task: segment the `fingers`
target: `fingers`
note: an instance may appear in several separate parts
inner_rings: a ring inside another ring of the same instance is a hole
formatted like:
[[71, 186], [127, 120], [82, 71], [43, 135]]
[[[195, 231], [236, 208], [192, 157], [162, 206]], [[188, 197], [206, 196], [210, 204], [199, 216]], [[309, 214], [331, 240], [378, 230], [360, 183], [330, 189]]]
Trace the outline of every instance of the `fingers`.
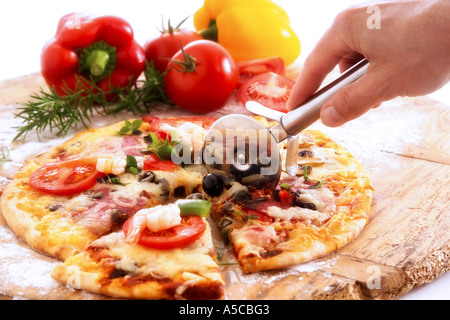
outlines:
[[287, 109], [292, 110], [316, 92], [325, 78], [335, 67], [341, 60], [342, 57], [351, 51], [342, 41], [338, 41], [335, 34], [336, 30], [334, 29], [330, 29], [325, 34], [312, 51], [306, 60], [299, 76], [291, 92], [291, 94], [287, 103]]
[[378, 106], [383, 101], [388, 100], [395, 97], [391, 94], [389, 84], [390, 80], [385, 73], [374, 71], [369, 69], [368, 73], [353, 83], [342, 89], [330, 98], [324, 105], [321, 110], [321, 120], [323, 124], [332, 127], [340, 126], [349, 121], [361, 116], [369, 110]]

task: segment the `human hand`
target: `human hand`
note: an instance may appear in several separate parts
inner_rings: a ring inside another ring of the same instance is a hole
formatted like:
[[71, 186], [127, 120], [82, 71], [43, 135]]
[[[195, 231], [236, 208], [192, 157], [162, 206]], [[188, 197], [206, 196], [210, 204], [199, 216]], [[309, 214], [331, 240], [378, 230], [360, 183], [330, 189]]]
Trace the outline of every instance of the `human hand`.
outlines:
[[331, 97], [321, 108], [321, 119], [324, 124], [332, 127], [339, 126], [362, 115], [372, 108], [378, 106], [383, 102], [399, 96], [417, 96], [431, 93], [446, 84], [450, 77], [450, 0], [413, 0], [387, 2], [374, 5], [379, 9], [379, 25], [369, 26], [368, 20], [372, 13], [367, 6], [352, 7], [340, 13], [332, 25], [320, 40], [305, 61], [302, 71], [292, 91], [287, 104], [287, 109], [292, 110], [317, 91], [326, 76], [338, 65], [342, 73], [365, 56], [371, 63], [366, 74]]

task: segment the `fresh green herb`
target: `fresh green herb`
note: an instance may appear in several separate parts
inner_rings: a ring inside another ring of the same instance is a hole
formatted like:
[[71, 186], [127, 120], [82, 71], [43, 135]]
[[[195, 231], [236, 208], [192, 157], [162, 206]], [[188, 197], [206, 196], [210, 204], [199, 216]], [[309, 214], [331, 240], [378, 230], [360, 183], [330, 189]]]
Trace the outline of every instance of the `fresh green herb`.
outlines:
[[66, 135], [70, 128], [77, 128], [80, 124], [87, 129], [95, 112], [102, 116], [114, 115], [124, 110], [130, 111], [135, 116], [147, 114], [154, 103], [162, 102], [168, 104], [170, 103], [163, 89], [165, 73], [161, 73], [155, 69], [153, 63], [147, 63], [144, 72], [145, 80], [139, 80], [133, 85], [131, 81], [127, 87], [114, 87], [110, 86], [111, 90], [107, 92], [102, 91], [92, 79], [78, 78], [75, 91], [67, 86], [64, 90], [64, 95], [59, 95], [54, 88], [49, 88], [49, 92], [42, 89], [37, 93], [31, 95], [29, 101], [21, 104], [15, 117], [23, 119], [23, 125], [15, 128], [18, 132], [14, 139], [15, 140], [21, 137], [25, 139], [28, 133], [34, 131], [39, 135], [48, 128], [52, 134], [55, 130], [57, 135]]
[[236, 262], [222, 262], [218, 261], [220, 262], [215, 262], [220, 266], [227, 266], [238, 265], [238, 263]]
[[321, 187], [325, 182], [323, 179], [319, 181], [316, 181], [316, 183], [310, 186], [309, 189], [317, 189]]
[[293, 187], [287, 184], [288, 183], [284, 183], [279, 186], [282, 188], [288, 190], [292, 188]]
[[235, 215], [242, 216], [244, 216], [245, 221], [246, 220], [253, 219], [257, 219], [260, 217], [257, 215], [245, 214], [241, 211], [237, 211], [236, 213], [235, 211]]
[[126, 162], [126, 171], [127, 171], [134, 174], [139, 174], [139, 171], [137, 161], [135, 157], [131, 155], [127, 155]]
[[307, 171], [308, 169], [306, 165], [303, 169], [303, 177], [305, 182], [309, 181], [310, 180], [308, 176]]
[[121, 185], [125, 185], [125, 184], [121, 182], [119, 177], [115, 176], [110, 178], [111, 183]]
[[126, 119], [125, 124], [117, 133], [121, 135], [125, 135], [129, 133], [130, 133], [133, 135], [137, 135], [141, 134], [141, 131], [139, 129], [142, 123], [142, 120], [135, 120], [132, 122]]
[[10, 157], [10, 151], [8, 147], [1, 147], [0, 150], [1, 150], [0, 161], [0, 165], [1, 165], [7, 162], [12, 161], [12, 159]]
[[98, 177], [97, 180], [100, 183], [107, 183], [116, 184], [124, 186], [125, 184], [121, 182], [119, 177], [113, 174], [108, 174], [102, 178]]
[[174, 146], [179, 143], [174, 137], [174, 133], [172, 134], [170, 138], [169, 139], [169, 135], [167, 135], [166, 139], [158, 139], [158, 138], [155, 133], [151, 132], [149, 132], [150, 142], [147, 149], [151, 152], [156, 154], [163, 161], [171, 159], [172, 154]]

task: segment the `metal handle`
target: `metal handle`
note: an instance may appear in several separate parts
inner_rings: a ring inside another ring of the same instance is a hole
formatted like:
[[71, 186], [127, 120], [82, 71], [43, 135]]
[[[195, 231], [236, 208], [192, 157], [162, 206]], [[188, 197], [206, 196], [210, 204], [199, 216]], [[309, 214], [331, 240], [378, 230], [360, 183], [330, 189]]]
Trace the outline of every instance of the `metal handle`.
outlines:
[[349, 84], [355, 81], [365, 74], [369, 65], [368, 60], [363, 59], [336, 79], [318, 91], [295, 109], [282, 116], [280, 122], [287, 134], [292, 136], [297, 134], [320, 118], [320, 109], [327, 100], [338, 91]]

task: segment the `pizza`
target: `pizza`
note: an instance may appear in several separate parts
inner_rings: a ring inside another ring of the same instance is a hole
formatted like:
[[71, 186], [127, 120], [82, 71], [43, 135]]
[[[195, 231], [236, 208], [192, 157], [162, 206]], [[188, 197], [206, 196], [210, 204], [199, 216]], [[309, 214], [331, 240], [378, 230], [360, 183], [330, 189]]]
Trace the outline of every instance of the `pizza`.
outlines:
[[[61, 260], [50, 275], [56, 280], [79, 289], [114, 297], [148, 299], [221, 299], [225, 292], [225, 282], [220, 271], [220, 257], [216, 254], [211, 233], [211, 224], [218, 228], [234, 252], [240, 268], [246, 272], [284, 268], [323, 256], [342, 247], [356, 237], [368, 221], [373, 191], [368, 174], [352, 155], [318, 130], [304, 130], [298, 154], [300, 169], [298, 176], [292, 177], [283, 172], [278, 186], [274, 189], [248, 187], [207, 169], [195, 156], [200, 153], [207, 130], [217, 119], [210, 117], [184, 117], [160, 118], [148, 116], [139, 120], [131, 119], [100, 128], [87, 130], [27, 162], [3, 192], [1, 203], [2, 213], [10, 228], [34, 249]], [[172, 155], [180, 150], [193, 160], [189, 163], [177, 162]], [[286, 143], [279, 143], [281, 156], [286, 152]], [[273, 125], [261, 117], [255, 117], [267, 126]]]

